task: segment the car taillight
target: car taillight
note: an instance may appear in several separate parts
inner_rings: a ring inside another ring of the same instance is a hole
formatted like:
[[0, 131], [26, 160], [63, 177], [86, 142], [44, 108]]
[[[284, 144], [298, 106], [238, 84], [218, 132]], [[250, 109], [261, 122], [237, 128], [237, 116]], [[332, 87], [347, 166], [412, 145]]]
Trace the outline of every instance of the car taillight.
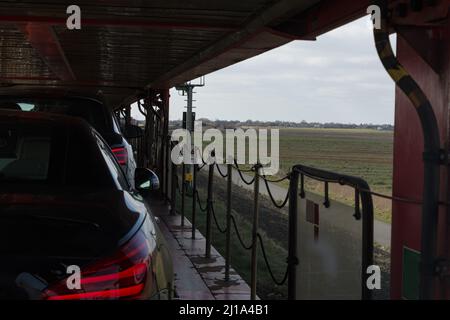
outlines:
[[126, 165], [127, 163], [128, 157], [128, 153], [125, 147], [121, 147], [117, 148], [112, 148], [112, 151], [118, 161], [120, 165]]
[[67, 278], [47, 288], [44, 293], [44, 298], [48, 300], [83, 300], [106, 299], [139, 299], [144, 289], [150, 262], [150, 257], [151, 253], [150, 246], [143, 232], [139, 231], [131, 240], [110, 257], [100, 259], [92, 264], [87, 266], [81, 270], [81, 289], [69, 289], [67, 283]]

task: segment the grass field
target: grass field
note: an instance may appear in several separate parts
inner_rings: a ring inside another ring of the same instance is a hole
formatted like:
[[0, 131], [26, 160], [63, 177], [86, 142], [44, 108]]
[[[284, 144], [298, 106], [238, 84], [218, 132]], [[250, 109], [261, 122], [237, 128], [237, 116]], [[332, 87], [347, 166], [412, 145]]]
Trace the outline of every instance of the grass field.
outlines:
[[[294, 128], [290, 129], [280, 129], [280, 171], [277, 177], [285, 176], [295, 164], [300, 164], [349, 175], [360, 177], [368, 182], [372, 190], [384, 194], [391, 195], [392, 191], [393, 134], [393, 132], [361, 129], [311, 129]], [[374, 196], [375, 216], [379, 221], [391, 222], [391, 201]], [[337, 200], [349, 204], [354, 204], [354, 193], [352, 189], [335, 185], [330, 185], [330, 196]], [[323, 184], [306, 178], [306, 186], [309, 191], [323, 194]], [[286, 188], [289, 182], [285, 181], [281, 184]]]
[[388, 192], [391, 190], [392, 172], [393, 133], [373, 130], [343, 129], [280, 129], [280, 152], [282, 173], [287, 172], [292, 165], [299, 163], [338, 172], [364, 177], [375, 190]]
[[[368, 182], [372, 190], [390, 195], [392, 191], [393, 132], [372, 130], [354, 129], [280, 129], [280, 163], [281, 169], [279, 176], [285, 175], [294, 164], [301, 164], [345, 174], [356, 176], [363, 178]], [[380, 198], [374, 198], [376, 218], [390, 223], [391, 217], [391, 202]], [[330, 191], [334, 199], [350, 203], [354, 201], [353, 191], [339, 186], [331, 186]], [[323, 184], [312, 181], [307, 181], [307, 186], [311, 191], [322, 192]]]

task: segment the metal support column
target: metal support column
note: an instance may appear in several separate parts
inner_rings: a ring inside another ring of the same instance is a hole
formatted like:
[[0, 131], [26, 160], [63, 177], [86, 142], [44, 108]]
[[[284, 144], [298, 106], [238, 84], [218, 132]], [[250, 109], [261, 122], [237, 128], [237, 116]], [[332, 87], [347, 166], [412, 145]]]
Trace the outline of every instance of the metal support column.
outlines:
[[299, 187], [299, 172], [293, 170], [291, 174], [290, 180], [289, 191], [289, 223], [288, 266], [288, 300], [296, 300], [297, 298], [296, 286], [297, 278], [297, 245], [298, 211]]
[[172, 167], [171, 174], [172, 173], [171, 192], [171, 197], [170, 202], [171, 206], [170, 213], [172, 215], [176, 215], [176, 192], [178, 178], [177, 175], [177, 168], [175, 164], [172, 164], [171, 169]]
[[258, 245], [257, 247], [258, 239], [259, 215], [259, 183], [260, 181], [259, 176], [259, 172], [261, 167], [258, 163], [255, 167], [254, 188], [254, 202], [253, 215], [252, 238], [252, 242], [251, 265], [251, 300], [256, 300], [257, 282], [257, 255]]
[[232, 164], [227, 165], [228, 170], [227, 181], [227, 187], [226, 210], [226, 238], [225, 261], [225, 279], [226, 281], [230, 280], [231, 246], [231, 208], [232, 202], [231, 204], [232, 198]]
[[193, 180], [192, 199], [192, 215], [191, 219], [192, 229], [192, 239], [196, 239], [196, 218], [197, 190], [197, 183], [198, 165], [194, 163], [193, 172]]
[[[185, 224], [185, 205], [186, 187], [186, 183], [184, 179], [182, 179], [181, 184], [181, 227], [183, 228]], [[183, 162], [182, 167], [182, 177], [185, 177], [186, 171], [186, 166]]]
[[210, 165], [209, 166], [208, 183], [208, 187], [207, 194], [208, 192], [207, 201], [207, 206], [206, 229], [206, 243], [205, 254], [206, 258], [210, 258], [211, 256], [212, 233], [212, 222], [213, 198], [212, 200], [213, 194], [213, 189], [214, 169], [214, 165], [212, 164]]

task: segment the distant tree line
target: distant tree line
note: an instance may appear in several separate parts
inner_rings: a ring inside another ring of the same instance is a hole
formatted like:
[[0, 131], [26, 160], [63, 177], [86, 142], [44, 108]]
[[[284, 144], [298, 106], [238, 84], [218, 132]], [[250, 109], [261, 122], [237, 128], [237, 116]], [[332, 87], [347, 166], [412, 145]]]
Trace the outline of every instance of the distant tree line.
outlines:
[[[359, 124], [347, 124], [331, 122], [325, 123], [301, 121], [302, 122], [276, 121], [261, 121], [249, 120], [245, 121], [229, 120], [211, 120], [204, 118], [200, 119], [197, 119], [202, 121], [204, 127], [211, 127], [221, 129], [232, 129], [240, 127], [266, 127], [289, 128], [314, 128], [337, 129], [370, 129], [384, 131], [394, 131], [394, 126], [390, 124], [369, 124], [365, 123]], [[182, 120], [174, 120], [169, 122], [172, 128], [182, 127]]]

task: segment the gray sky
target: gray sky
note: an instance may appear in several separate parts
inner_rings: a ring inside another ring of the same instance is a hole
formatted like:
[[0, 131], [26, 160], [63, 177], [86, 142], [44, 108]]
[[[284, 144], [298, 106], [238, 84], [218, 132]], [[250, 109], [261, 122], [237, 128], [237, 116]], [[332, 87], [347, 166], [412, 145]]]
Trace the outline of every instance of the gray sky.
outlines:
[[[206, 87], [197, 89], [195, 106], [198, 118], [229, 120], [264, 120], [307, 121], [353, 123], [394, 123], [394, 85], [383, 68], [375, 51], [369, 17], [366, 17], [319, 37], [316, 41], [296, 41], [274, 50], [206, 76]], [[176, 90], [172, 89], [170, 119], [181, 119], [186, 104], [185, 97], [179, 96]]]

